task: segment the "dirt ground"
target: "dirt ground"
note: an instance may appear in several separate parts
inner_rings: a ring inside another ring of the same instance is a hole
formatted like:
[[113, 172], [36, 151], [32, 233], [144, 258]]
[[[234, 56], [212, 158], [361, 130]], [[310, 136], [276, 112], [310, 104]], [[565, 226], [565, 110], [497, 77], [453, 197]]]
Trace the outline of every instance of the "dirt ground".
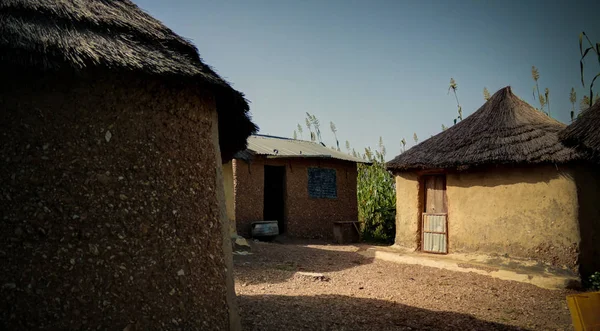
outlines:
[[[405, 265], [368, 258], [356, 253], [369, 247], [364, 245], [349, 246], [303, 243], [262, 243], [252, 242], [252, 255], [234, 256], [236, 289], [242, 322], [244, 330], [484, 330], [572, 330], [571, 322], [565, 296], [573, 291], [547, 290], [519, 282], [505, 281], [471, 273], [463, 273], [413, 265]], [[315, 277], [298, 274], [298, 272], [322, 273], [325, 277]]]

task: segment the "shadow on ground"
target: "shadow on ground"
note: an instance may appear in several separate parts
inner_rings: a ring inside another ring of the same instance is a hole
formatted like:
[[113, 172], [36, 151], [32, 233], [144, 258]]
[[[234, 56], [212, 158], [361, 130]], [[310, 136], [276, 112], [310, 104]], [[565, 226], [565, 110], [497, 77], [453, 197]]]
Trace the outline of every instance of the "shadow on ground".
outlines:
[[238, 296], [243, 327], [244, 330], [343, 330], [347, 331], [354, 330], [374, 331], [395, 330], [525, 330], [517, 327], [480, 320], [469, 315], [451, 312], [430, 310], [408, 306], [388, 301], [333, 295], [304, 296], [248, 295]]
[[359, 246], [320, 245], [320, 242], [314, 242], [320, 246], [308, 247], [304, 244], [286, 243], [285, 250], [281, 248], [283, 244], [275, 243], [252, 243], [252, 255], [234, 255], [234, 269], [236, 282], [247, 285], [265, 283], [273, 284], [283, 282], [294, 276], [296, 272], [305, 272], [326, 273], [344, 270], [371, 263], [373, 258], [363, 256], [354, 251], [348, 251], [349, 248], [359, 250], [364, 249]]

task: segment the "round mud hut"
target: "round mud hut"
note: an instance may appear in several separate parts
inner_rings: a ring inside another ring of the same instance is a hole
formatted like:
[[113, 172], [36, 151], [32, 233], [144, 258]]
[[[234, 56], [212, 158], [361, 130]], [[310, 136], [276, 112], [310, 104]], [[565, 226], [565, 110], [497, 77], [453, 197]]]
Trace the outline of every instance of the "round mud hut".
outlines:
[[600, 185], [600, 178], [593, 166], [576, 151], [563, 145], [557, 136], [565, 125], [545, 115], [517, 97], [506, 87], [495, 93], [482, 107], [459, 123], [402, 153], [386, 165], [395, 174], [397, 195], [396, 245], [409, 250], [441, 254], [467, 254], [480, 260], [518, 267], [524, 272], [560, 275], [565, 276], [565, 285], [600, 268], [600, 248], [597, 244], [600, 239], [600, 207], [597, 202]]
[[584, 111], [579, 118], [560, 133], [560, 137], [565, 145], [574, 147], [591, 158], [596, 161], [600, 161], [600, 101], [597, 101], [592, 107]]
[[113, 1], [70, 0], [13, 0], [0, 2], [0, 169], [0, 330], [239, 330], [233, 285], [230, 244], [226, 223], [221, 164], [246, 147], [246, 138], [257, 129], [250, 119], [248, 101], [202, 62], [195, 47], [127, 0]]

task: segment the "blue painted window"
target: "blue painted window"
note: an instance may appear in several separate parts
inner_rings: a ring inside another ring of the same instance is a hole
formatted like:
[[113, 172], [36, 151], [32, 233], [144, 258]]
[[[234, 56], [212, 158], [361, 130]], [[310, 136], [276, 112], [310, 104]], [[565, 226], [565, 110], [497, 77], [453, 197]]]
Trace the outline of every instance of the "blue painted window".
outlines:
[[308, 193], [310, 198], [324, 198], [333, 199], [337, 198], [337, 186], [336, 171], [335, 169], [319, 168], [308, 168]]

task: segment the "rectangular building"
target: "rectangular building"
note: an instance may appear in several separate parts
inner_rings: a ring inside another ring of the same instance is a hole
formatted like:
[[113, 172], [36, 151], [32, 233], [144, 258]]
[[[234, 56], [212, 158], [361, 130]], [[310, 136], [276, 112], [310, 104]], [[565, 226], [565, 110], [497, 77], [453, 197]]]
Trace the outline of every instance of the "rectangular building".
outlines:
[[293, 237], [328, 239], [332, 237], [334, 222], [345, 221], [358, 221], [357, 190], [357, 163], [366, 163], [366, 161], [314, 142], [262, 135], [253, 135], [248, 140], [248, 149], [236, 155], [234, 160], [224, 165], [225, 185], [227, 199], [227, 213], [234, 231], [243, 236], [249, 236], [252, 222], [267, 220], [277, 220], [280, 233]]

